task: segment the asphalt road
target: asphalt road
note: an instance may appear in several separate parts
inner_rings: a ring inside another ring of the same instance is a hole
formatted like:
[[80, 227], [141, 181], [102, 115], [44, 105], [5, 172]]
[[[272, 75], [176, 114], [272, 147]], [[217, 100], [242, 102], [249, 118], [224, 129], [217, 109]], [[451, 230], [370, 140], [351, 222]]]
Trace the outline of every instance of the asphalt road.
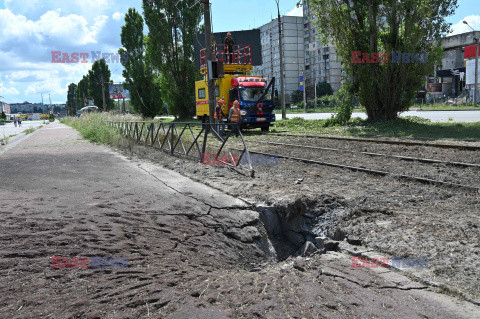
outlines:
[[0, 128], [0, 139], [3, 139], [5, 137], [9, 138], [11, 140], [13, 137], [18, 135], [30, 128], [36, 128], [40, 126], [45, 122], [43, 121], [22, 121], [22, 125], [20, 126], [15, 126], [13, 122], [11, 123], [6, 123], [5, 125], [1, 125]]
[[[409, 111], [401, 113], [401, 116], [416, 116], [428, 119], [432, 121], [439, 122], [447, 122], [451, 121], [456, 122], [476, 122], [480, 121], [480, 111]], [[291, 118], [300, 117], [306, 119], [327, 119], [331, 117], [333, 113], [295, 113], [293, 114], [287, 114], [287, 118]], [[351, 117], [359, 117], [366, 120], [366, 114], [362, 112], [354, 112]], [[281, 113], [277, 112], [276, 117], [277, 121], [281, 119]]]
[[[478, 307], [432, 291], [425, 286], [387, 269], [351, 269], [349, 255], [338, 253], [316, 255], [310, 259], [301, 259], [295, 268], [293, 259], [277, 265], [268, 255], [268, 242], [257, 212], [240, 200], [151, 163], [126, 158], [104, 147], [87, 142], [73, 129], [54, 122], [33, 133], [0, 155], [0, 312], [4, 318], [220, 318], [369, 318], [378, 317], [401, 318], [473, 318], [480, 313]], [[120, 266], [105, 258], [124, 259]], [[86, 258], [86, 267], [79, 266], [78, 258]], [[102, 260], [101, 266], [93, 266], [94, 257]]]

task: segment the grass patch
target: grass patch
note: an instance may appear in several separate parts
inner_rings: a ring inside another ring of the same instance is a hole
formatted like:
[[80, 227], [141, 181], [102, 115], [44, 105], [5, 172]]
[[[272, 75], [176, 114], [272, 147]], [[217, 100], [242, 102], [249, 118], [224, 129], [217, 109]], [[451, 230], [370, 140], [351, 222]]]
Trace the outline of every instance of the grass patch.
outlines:
[[[299, 107], [291, 109], [292, 108], [286, 107], [286, 112], [287, 114], [308, 113], [335, 113], [339, 111], [339, 107], [324, 107], [310, 108], [304, 109], [304, 108], [299, 106]], [[354, 107], [353, 112], [365, 112], [365, 108], [355, 108]], [[277, 109], [279, 108], [275, 109], [276, 114], [281, 114], [282, 112], [281, 108]]]
[[92, 114], [87, 114], [80, 117], [65, 117], [60, 119], [61, 123], [68, 125], [76, 129], [86, 139], [93, 142], [97, 143], [114, 144], [121, 138], [119, 133], [107, 122], [112, 120], [107, 114], [95, 113], [90, 113]]
[[35, 130], [35, 128], [29, 128], [25, 130], [24, 129], [23, 133], [28, 134], [26, 135], [33, 133]]
[[395, 121], [381, 122], [372, 122], [358, 118], [353, 119], [345, 126], [323, 127], [326, 120], [307, 120], [300, 118], [275, 121], [274, 128], [277, 130], [286, 130], [299, 133], [306, 133], [324, 135], [359, 136], [364, 137], [379, 136], [402, 137], [432, 139], [451, 139], [474, 140], [480, 140], [480, 122], [460, 123], [445, 123], [431, 122], [430, 120], [412, 116], [399, 118]]

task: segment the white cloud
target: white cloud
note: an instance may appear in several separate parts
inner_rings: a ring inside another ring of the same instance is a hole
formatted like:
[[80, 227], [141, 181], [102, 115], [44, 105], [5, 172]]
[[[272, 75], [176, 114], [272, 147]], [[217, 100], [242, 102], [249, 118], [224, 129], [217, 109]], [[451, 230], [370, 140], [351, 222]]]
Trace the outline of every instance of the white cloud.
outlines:
[[480, 31], [480, 15], [471, 15], [466, 17], [457, 23], [453, 25], [452, 24], [451, 30], [452, 28], [452, 33], [449, 33], [449, 35], [454, 35], [469, 32], [473, 31], [472, 30], [468, 25], [464, 24], [463, 21], [467, 21], [469, 25], [477, 31]]
[[[29, 45], [41, 44], [50, 45], [53, 43], [61, 43], [63, 46], [68, 45], [83, 45], [91, 43], [96, 43], [96, 37], [103, 28], [108, 18], [106, 15], [96, 16], [90, 25], [84, 17], [78, 15], [72, 14], [65, 16], [61, 16], [61, 10], [49, 11], [45, 13], [36, 21], [29, 20], [24, 15], [16, 15], [7, 9], [0, 9], [0, 46], [5, 45], [12, 47], [16, 44], [27, 41]], [[11, 43], [7, 43], [10, 39]]]
[[[52, 96], [52, 101], [65, 101], [68, 83], [77, 83], [88, 71], [91, 67], [91, 56], [87, 59], [88, 63], [69, 64], [57, 63], [51, 63], [52, 57], [51, 51], [60, 51], [64, 53], [84, 52], [89, 54], [93, 51], [100, 51], [104, 53], [116, 53], [121, 46], [120, 35], [124, 14], [130, 7], [134, 7], [141, 12], [142, 0], [119, 1], [109, 0], [0, 0], [5, 5], [5, 9], [0, 9], [0, 95], [4, 96], [4, 100], [11, 103], [27, 101], [36, 102], [40, 100], [39, 92], [48, 91]], [[110, 63], [109, 67], [112, 74], [112, 79], [118, 82], [123, 80], [122, 74], [123, 66], [119, 63]]]
[[299, 17], [303, 16], [303, 8], [301, 5], [300, 7], [296, 7], [285, 15], [289, 16], [301, 16]]
[[0, 83], [0, 94], [3, 95], [18, 95], [21, 93], [14, 87], [9, 88], [5, 87]]
[[122, 19], [123, 15], [119, 12], [115, 12], [112, 16], [113, 20], [118, 21], [120, 21]]

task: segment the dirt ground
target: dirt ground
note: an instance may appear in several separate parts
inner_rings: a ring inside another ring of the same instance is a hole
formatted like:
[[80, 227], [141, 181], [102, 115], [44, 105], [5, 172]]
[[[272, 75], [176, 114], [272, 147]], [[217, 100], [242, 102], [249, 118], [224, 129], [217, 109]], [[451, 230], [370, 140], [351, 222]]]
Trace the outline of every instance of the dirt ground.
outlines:
[[[52, 123], [1, 155], [0, 162], [0, 313], [7, 318], [381, 318], [478, 318], [478, 306], [443, 294], [434, 294], [435, 289], [383, 268], [369, 269], [352, 269], [350, 256], [340, 252], [312, 255], [306, 258], [287, 257], [298, 247], [272, 245], [260, 220], [259, 210], [270, 210], [292, 219], [291, 237], [309, 231], [341, 239], [356, 234], [366, 246], [388, 256], [428, 257], [429, 266], [421, 276], [426, 279], [453, 287], [472, 300], [478, 300], [479, 237], [478, 232], [478, 197], [447, 189], [410, 183], [320, 166], [314, 166], [283, 160], [274, 165], [256, 167], [256, 178], [222, 167], [201, 165], [190, 160], [173, 157], [147, 147], [123, 145], [121, 156], [105, 147], [92, 144], [82, 139], [76, 130]], [[114, 267], [103, 259], [103, 267], [92, 268], [93, 257], [122, 258], [128, 260], [128, 267]], [[90, 258], [89, 268], [77, 267], [73, 258]], [[318, 223], [304, 231], [302, 223], [307, 216]], [[66, 258], [69, 262], [56, 263], [54, 256]], [[287, 260], [277, 262], [280, 255]]]
[[[277, 165], [255, 165], [255, 178], [240, 174], [226, 167], [210, 165], [203, 165], [184, 159], [167, 157], [161, 152], [137, 145], [127, 152], [153, 161], [189, 177], [255, 204], [281, 209], [299, 200], [309, 202], [313, 211], [322, 197], [329, 196], [336, 199], [345, 207], [346, 213], [328, 221], [329, 236], [341, 232], [341, 239], [350, 236], [359, 237], [366, 246], [375, 250], [387, 257], [398, 256], [416, 258], [428, 258], [428, 268], [416, 271], [415, 275], [428, 282], [444, 286], [470, 300], [480, 303], [480, 221], [478, 215], [480, 208], [480, 195], [457, 189], [428, 185], [386, 177], [381, 177], [343, 169], [309, 164], [279, 158]], [[394, 173], [431, 178], [478, 187], [480, 183], [478, 176], [479, 169], [454, 167], [442, 164], [429, 164], [374, 157], [347, 153], [322, 151], [264, 144], [256, 141], [266, 141], [342, 149], [352, 151], [373, 152], [479, 164], [479, 152], [418, 146], [404, 146], [358, 142], [350, 142], [294, 137], [268, 136], [251, 134], [246, 137], [249, 149], [274, 154], [278, 154], [376, 169]]]

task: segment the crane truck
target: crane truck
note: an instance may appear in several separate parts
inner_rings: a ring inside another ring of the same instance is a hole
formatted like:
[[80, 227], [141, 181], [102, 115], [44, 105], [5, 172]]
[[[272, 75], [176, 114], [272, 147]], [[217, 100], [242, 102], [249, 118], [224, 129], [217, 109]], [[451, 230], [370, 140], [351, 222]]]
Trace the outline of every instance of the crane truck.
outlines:
[[[241, 119], [241, 128], [261, 128], [262, 131], [268, 131], [271, 125], [275, 120], [274, 100], [275, 86], [275, 77], [268, 84], [266, 78], [248, 75], [253, 67], [252, 63], [251, 46], [247, 45], [235, 45], [233, 51], [233, 58], [229, 60], [223, 44], [216, 44], [214, 47], [215, 59], [223, 63], [224, 75], [215, 81], [215, 102], [222, 98], [225, 102], [221, 110], [224, 118], [228, 117], [229, 110], [235, 100], [238, 100], [239, 104]], [[209, 103], [207, 73], [207, 63], [205, 49], [200, 52], [201, 58], [201, 73], [205, 76], [202, 80], [195, 82], [196, 100], [196, 116], [206, 122], [209, 116]]]

